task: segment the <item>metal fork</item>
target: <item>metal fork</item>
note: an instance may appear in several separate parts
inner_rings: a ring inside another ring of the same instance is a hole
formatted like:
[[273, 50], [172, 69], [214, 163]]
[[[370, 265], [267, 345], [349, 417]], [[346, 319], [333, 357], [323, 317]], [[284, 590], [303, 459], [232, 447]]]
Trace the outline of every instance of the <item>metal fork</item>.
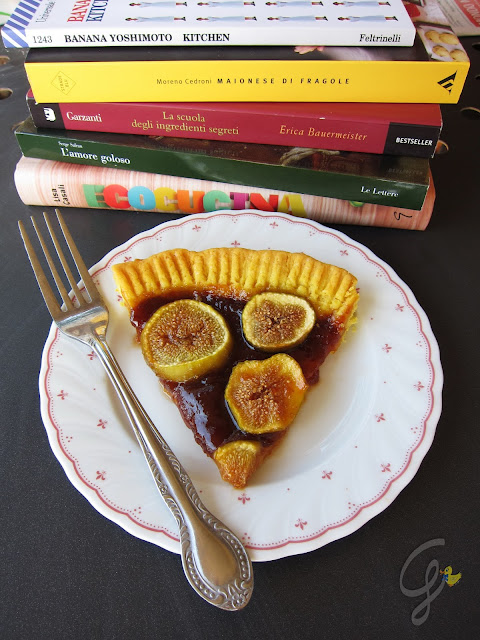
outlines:
[[48, 217], [44, 212], [46, 224], [60, 261], [73, 293], [71, 299], [60, 277], [45, 242], [33, 217], [31, 219], [56, 285], [63, 301], [61, 308], [50, 286], [21, 221], [18, 224], [23, 241], [40, 289], [50, 314], [61, 332], [86, 344], [93, 349], [102, 362], [126, 412], [159, 491], [177, 521], [179, 528], [183, 569], [188, 580], [195, 591], [209, 603], [226, 610], [240, 610], [249, 602], [253, 587], [253, 572], [251, 562], [240, 540], [203, 505], [189, 477], [143, 408], [126, 379], [106, 341], [106, 333], [108, 322], [108, 310], [84, 263], [60, 212], [56, 210], [58, 221], [89, 298], [85, 297], [72, 274]]

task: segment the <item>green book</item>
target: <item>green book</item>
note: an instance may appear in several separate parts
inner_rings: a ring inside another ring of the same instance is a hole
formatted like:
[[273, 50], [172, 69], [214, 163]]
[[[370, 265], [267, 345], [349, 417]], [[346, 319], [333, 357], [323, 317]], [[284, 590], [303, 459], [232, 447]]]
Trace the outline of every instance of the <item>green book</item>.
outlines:
[[30, 117], [16, 128], [15, 134], [23, 156], [79, 164], [147, 172], [290, 191], [351, 201], [400, 207], [417, 210], [421, 209], [428, 189], [430, 176], [428, 159], [352, 152], [334, 151], [274, 145], [208, 140], [47, 129], [36, 129]]

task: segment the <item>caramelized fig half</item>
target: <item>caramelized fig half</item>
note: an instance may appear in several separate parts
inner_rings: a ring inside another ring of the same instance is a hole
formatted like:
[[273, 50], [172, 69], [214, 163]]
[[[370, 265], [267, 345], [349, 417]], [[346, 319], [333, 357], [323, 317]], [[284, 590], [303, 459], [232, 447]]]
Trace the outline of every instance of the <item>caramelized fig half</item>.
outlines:
[[217, 465], [223, 480], [230, 483], [236, 488], [244, 488], [248, 480], [260, 464], [265, 456], [264, 450], [259, 442], [247, 440], [235, 440], [221, 446], [214, 452], [214, 459]]
[[223, 317], [212, 307], [199, 301], [188, 299], [181, 299], [167, 304], [159, 308], [146, 323], [141, 334], [141, 346], [145, 359], [158, 376], [164, 379], [181, 382], [201, 376], [212, 370], [219, 368], [225, 363], [230, 353], [233, 342], [229, 329]]
[[265, 292], [253, 296], [246, 305], [242, 314], [242, 326], [246, 340], [253, 346], [264, 351], [275, 351], [286, 350], [303, 342], [315, 324], [316, 318], [315, 311], [307, 300], [295, 295], [271, 292]]
[[308, 386], [305, 380], [301, 367], [294, 358], [286, 354], [280, 353], [261, 361], [253, 360], [241, 362], [234, 367], [226, 387], [225, 396], [229, 408], [238, 426], [242, 431], [253, 434], [260, 434], [285, 430], [294, 419], [303, 401]]

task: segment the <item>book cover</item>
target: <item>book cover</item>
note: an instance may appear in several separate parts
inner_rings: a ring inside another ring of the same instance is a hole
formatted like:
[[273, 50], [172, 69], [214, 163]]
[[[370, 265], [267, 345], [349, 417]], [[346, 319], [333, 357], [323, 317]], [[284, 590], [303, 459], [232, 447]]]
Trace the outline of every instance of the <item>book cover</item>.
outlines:
[[455, 33], [459, 36], [474, 36], [480, 34], [480, 0], [437, 0], [440, 6]]
[[417, 31], [413, 47], [344, 47], [326, 46], [320, 41], [314, 46], [249, 46], [91, 47], [30, 49], [24, 65], [37, 102], [131, 102], [133, 96], [137, 102], [298, 102], [413, 103], [458, 103], [470, 65], [466, 52], [448, 23], [436, 0], [404, 2]]
[[435, 201], [435, 191], [432, 179], [422, 209], [418, 211], [390, 206], [367, 204], [279, 190], [265, 189], [256, 187], [133, 171], [83, 165], [74, 165], [58, 162], [22, 157], [18, 163], [15, 172], [15, 184], [20, 198], [26, 205], [73, 207], [116, 210], [164, 212], [183, 215], [213, 211], [221, 209], [238, 210], [248, 208], [266, 211], [287, 213], [296, 216], [311, 218], [325, 224], [349, 224], [386, 227], [410, 230], [424, 230], [430, 221]]
[[15, 135], [24, 156], [74, 163], [167, 174], [198, 179], [210, 179], [220, 182], [259, 186], [267, 188], [295, 190], [305, 193], [349, 200], [399, 206], [418, 210], [422, 208], [429, 182], [429, 159], [398, 156], [320, 150], [311, 148], [152, 136], [142, 136], [97, 132], [69, 131], [53, 129], [37, 129], [29, 118], [15, 129]]
[[2, 30], [5, 47], [135, 46], [250, 45], [314, 45], [320, 42], [326, 45], [397, 46], [411, 46], [416, 35], [412, 22], [401, 0], [203, 0], [167, 0], [136, 2], [125, 0], [22, 0]]
[[37, 103], [31, 91], [27, 95], [27, 104], [35, 126], [43, 128], [120, 133], [136, 135], [156, 135], [253, 143], [311, 147], [321, 149], [422, 157], [433, 157], [442, 127], [442, 117], [439, 105], [427, 104], [307, 103], [83, 103]]

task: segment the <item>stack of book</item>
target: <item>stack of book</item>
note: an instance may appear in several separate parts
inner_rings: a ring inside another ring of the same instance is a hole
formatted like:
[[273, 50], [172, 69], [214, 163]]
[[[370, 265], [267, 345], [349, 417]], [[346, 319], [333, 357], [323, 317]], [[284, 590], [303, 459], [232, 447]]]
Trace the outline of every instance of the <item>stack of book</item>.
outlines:
[[25, 204], [156, 211], [184, 214], [215, 210], [253, 208], [305, 216], [324, 222], [425, 229], [433, 211], [435, 192], [428, 160], [434, 155], [442, 124], [440, 104], [458, 102], [469, 68], [469, 59], [435, 0], [321, 0], [245, 1], [241, 0], [130, 2], [126, 0], [23, 0], [1, 31], [6, 47], [27, 47], [25, 66], [31, 89], [27, 97], [31, 116], [14, 131], [23, 155], [14, 174], [17, 191]]

